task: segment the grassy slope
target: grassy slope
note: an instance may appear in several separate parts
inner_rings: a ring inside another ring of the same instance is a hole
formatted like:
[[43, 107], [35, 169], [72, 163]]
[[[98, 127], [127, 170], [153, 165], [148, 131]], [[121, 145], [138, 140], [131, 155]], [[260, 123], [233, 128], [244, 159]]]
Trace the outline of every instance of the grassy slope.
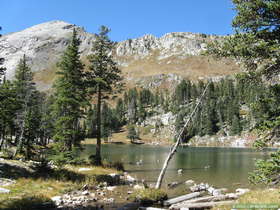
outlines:
[[[14, 175], [16, 179], [16, 183], [5, 187], [7, 189], [11, 190], [11, 192], [7, 194], [1, 194], [0, 199], [0, 209], [7, 209], [12, 206], [21, 205], [27, 205], [26, 202], [28, 202], [33, 198], [35, 199], [30, 203], [34, 203], [34, 204], [47, 201], [49, 202], [51, 197], [62, 194], [69, 191], [81, 189], [84, 184], [96, 184], [99, 176], [100, 176], [112, 173], [117, 173], [117, 171], [113, 169], [108, 168], [85, 166], [70, 166], [68, 165], [63, 168], [56, 171], [39, 173], [33, 173], [28, 170], [16, 168], [17, 173], [12, 173], [13, 169], [6, 171], [7, 175], [6, 177], [12, 176]], [[77, 170], [81, 167], [86, 167], [93, 170], [80, 172]], [[14, 161], [13, 162], [19, 165], [22, 163]]]
[[[233, 61], [226, 59], [215, 60], [212, 58], [204, 56], [189, 56], [186, 58], [181, 59], [176, 56], [172, 56], [168, 58], [161, 60], [157, 60], [158, 52], [155, 51], [149, 56], [142, 59], [136, 59], [136, 60], [132, 57], [120, 57], [116, 59], [129, 62], [129, 65], [125, 67], [119, 67], [122, 71], [124, 78], [132, 78], [127, 85], [128, 88], [134, 86], [134, 82], [133, 79], [138, 78], [155, 75], [172, 73], [180, 75], [185, 78], [195, 81], [200, 78], [211, 77], [216, 76], [231, 75], [236, 73], [240, 71], [236, 64]], [[35, 72], [34, 79], [38, 84], [40, 89], [44, 90], [47, 86], [51, 87], [51, 85], [54, 81], [56, 77], [57, 65], [52, 65], [47, 68], [41, 71]], [[82, 60], [87, 66], [88, 62], [86, 58], [82, 56]]]

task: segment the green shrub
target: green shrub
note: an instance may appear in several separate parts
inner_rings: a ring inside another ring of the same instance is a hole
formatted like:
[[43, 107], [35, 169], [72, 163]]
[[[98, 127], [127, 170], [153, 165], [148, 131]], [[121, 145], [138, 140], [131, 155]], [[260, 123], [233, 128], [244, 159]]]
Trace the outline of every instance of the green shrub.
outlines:
[[47, 159], [49, 160], [47, 161], [53, 161], [53, 163], [59, 167], [61, 167], [65, 165], [66, 164], [79, 165], [86, 164], [86, 160], [80, 157], [79, 149], [77, 148], [75, 148], [71, 151], [64, 151], [64, 152], [53, 149], [51, 150]]
[[276, 151], [278, 152], [274, 152], [270, 154], [270, 158], [267, 160], [257, 160], [255, 164], [256, 169], [251, 173], [249, 175], [249, 180], [253, 183], [255, 184], [260, 183], [276, 185], [276, 184], [280, 184], [280, 150]]
[[143, 189], [135, 191], [131, 196], [131, 200], [132, 198], [133, 200], [141, 203], [142, 204], [150, 204], [154, 203], [161, 202], [167, 199], [167, 193], [159, 189], [156, 189], [151, 188], [147, 189]]
[[36, 210], [41, 209], [39, 210], [49, 209], [53, 209], [55, 206], [54, 202], [50, 199], [45, 197], [39, 196], [33, 196], [31, 197], [26, 197], [19, 199], [9, 199], [1, 203], [1, 209], [14, 210]]

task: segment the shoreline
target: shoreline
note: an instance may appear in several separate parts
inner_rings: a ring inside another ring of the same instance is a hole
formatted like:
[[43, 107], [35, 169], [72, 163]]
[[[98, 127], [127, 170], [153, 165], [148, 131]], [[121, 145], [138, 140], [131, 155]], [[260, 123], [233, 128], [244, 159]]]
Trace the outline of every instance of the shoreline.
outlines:
[[[183, 143], [179, 146], [187, 147], [208, 148], [223, 148], [242, 149], [254, 149], [258, 151], [269, 150], [276, 150], [280, 149], [280, 146], [276, 147], [264, 147], [264, 148], [260, 150], [252, 146], [240, 146], [222, 145], [202, 145], [204, 144], [199, 145], [195, 145], [187, 143]], [[102, 145], [135, 145], [126, 140], [122, 140], [124, 141], [114, 141], [102, 142]], [[169, 143], [165, 142], [151, 142], [153, 143], [148, 142], [148, 143], [144, 141], [145, 143], [137, 146], [145, 145], [152, 146], [172, 146], [174, 143], [170, 141]], [[82, 141], [82, 145], [92, 145], [96, 144], [96, 140], [92, 138], [88, 139], [84, 139], [86, 140]]]

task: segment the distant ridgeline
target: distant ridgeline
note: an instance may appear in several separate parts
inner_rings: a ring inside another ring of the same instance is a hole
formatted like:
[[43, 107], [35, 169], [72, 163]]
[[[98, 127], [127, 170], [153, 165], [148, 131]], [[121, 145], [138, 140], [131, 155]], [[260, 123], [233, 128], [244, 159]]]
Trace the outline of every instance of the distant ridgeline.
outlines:
[[[278, 85], [271, 87], [260, 82], [249, 82], [245, 79], [241, 77], [237, 79], [223, 79], [218, 82], [211, 82], [201, 105], [190, 126], [185, 132], [184, 141], [196, 135], [202, 136], [219, 134], [222, 135], [239, 135], [243, 131], [249, 131], [254, 128], [267, 129], [274, 126], [266, 122], [273, 120], [279, 114], [280, 100], [280, 86]], [[175, 131], [174, 136], [184, 124], [205, 87], [206, 83], [201, 81], [196, 83], [187, 80], [183, 80], [175, 89], [173, 93], [163, 89], [152, 92], [148, 89], [139, 89], [133, 88], [124, 93], [123, 97], [118, 99], [115, 108], [111, 109], [107, 104], [103, 104], [102, 131], [103, 137], [107, 137], [122, 126], [128, 124], [134, 124], [144, 126], [148, 125], [149, 119], [153, 119], [154, 116], [161, 116], [167, 113], [171, 113], [174, 118], [173, 125], [167, 125], [175, 127]], [[94, 113], [96, 113], [96, 107], [93, 107], [87, 118], [88, 124], [92, 126], [86, 128], [88, 136], [93, 137], [95, 132], [94, 129]], [[166, 125], [159, 120], [153, 123], [152, 129], [159, 130]]]

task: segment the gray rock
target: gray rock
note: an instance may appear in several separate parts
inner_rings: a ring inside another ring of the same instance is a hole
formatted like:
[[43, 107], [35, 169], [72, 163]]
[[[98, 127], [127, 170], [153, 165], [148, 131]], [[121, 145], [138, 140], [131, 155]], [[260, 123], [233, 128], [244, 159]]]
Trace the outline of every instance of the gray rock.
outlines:
[[208, 184], [200, 183], [201, 184], [191, 186], [189, 189], [193, 192], [207, 191], [206, 190], [210, 187], [209, 186]]
[[172, 182], [167, 184], [168, 188], [174, 188], [180, 184], [177, 182]]
[[[62, 21], [51, 21], [28, 28], [22, 31], [3, 35], [0, 39], [0, 56], [5, 58], [4, 66], [7, 68], [7, 78], [10, 79], [14, 77], [16, 65], [25, 53], [28, 59], [28, 64], [34, 72], [39, 72], [45, 70], [45, 73], [55, 65], [59, 60], [66, 48], [69, 42], [74, 28], [76, 29], [79, 38], [81, 42], [80, 48], [81, 56], [84, 57], [91, 53], [92, 43], [96, 38], [94, 34], [88, 33], [81, 27]], [[205, 49], [206, 41], [202, 35], [186, 32], [176, 32], [166, 34], [161, 37], [156, 37], [152, 35], [145, 35], [135, 39], [131, 39], [117, 43], [113, 54], [120, 67], [127, 67], [139, 60], [144, 59], [152, 59], [154, 63], [161, 65], [165, 64], [168, 65], [172, 63], [180, 62], [191, 55], [198, 55]], [[41, 90], [46, 90], [50, 88], [52, 84], [46, 84], [41, 81], [37, 81], [37, 87]], [[206, 36], [207, 40], [220, 38], [216, 36]], [[152, 85], [156, 86], [161, 82], [155, 79]], [[167, 76], [175, 82], [176, 76]]]
[[195, 183], [193, 180], [188, 180], [184, 183], [187, 185], [191, 185]]
[[242, 195], [250, 191], [250, 189], [246, 188], [240, 188], [236, 189], [236, 191], [238, 195]]
[[222, 191], [219, 189], [215, 189], [212, 193], [213, 197], [214, 196], [222, 195]]
[[10, 193], [10, 190], [5, 188], [0, 188], [0, 194], [9, 193]]
[[63, 204], [62, 199], [62, 197], [60, 196], [55, 196], [50, 199], [58, 206], [62, 204]]
[[84, 191], [80, 194], [85, 195], [89, 195], [91, 193], [87, 190]]
[[133, 186], [133, 189], [138, 190], [144, 189], [145, 187], [137, 184]]

